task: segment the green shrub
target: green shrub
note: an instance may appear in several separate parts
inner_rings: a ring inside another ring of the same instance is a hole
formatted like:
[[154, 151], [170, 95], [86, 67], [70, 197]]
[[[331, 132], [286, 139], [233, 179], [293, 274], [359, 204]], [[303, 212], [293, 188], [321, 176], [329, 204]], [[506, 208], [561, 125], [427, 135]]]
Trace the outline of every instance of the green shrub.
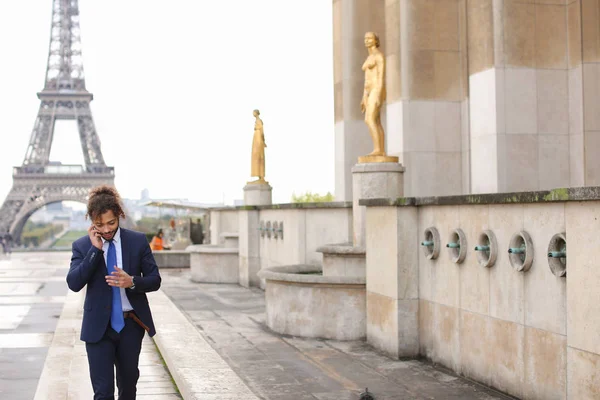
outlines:
[[330, 202], [334, 201], [334, 196], [329, 191], [326, 195], [322, 195], [308, 191], [309, 192], [297, 196], [294, 192], [292, 195], [292, 203], [304, 203], [325, 202]]

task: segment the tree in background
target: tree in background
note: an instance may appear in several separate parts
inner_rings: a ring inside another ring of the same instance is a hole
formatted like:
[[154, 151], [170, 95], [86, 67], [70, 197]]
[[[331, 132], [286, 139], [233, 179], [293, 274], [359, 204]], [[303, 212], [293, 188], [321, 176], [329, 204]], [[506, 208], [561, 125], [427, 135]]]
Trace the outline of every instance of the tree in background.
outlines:
[[294, 192], [292, 195], [292, 203], [304, 203], [325, 202], [331, 202], [334, 200], [334, 196], [328, 191], [326, 195], [322, 195], [308, 191], [308, 192], [297, 196]]
[[56, 225], [51, 223], [35, 222], [28, 220], [24, 226], [21, 237], [21, 243], [26, 247], [38, 247], [45, 241], [54, 237], [58, 233], [60, 233], [64, 228], [60, 225]]

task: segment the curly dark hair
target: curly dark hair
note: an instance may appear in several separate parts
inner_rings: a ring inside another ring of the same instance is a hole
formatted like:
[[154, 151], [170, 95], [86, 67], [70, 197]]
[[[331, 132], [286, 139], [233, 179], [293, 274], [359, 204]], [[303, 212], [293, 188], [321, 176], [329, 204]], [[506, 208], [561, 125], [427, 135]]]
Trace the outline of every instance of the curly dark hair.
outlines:
[[103, 185], [91, 189], [88, 200], [86, 218], [89, 218], [93, 220], [97, 218], [108, 211], [113, 211], [114, 215], [120, 218], [125, 218], [125, 214], [123, 209], [120, 195], [115, 188], [107, 185]]

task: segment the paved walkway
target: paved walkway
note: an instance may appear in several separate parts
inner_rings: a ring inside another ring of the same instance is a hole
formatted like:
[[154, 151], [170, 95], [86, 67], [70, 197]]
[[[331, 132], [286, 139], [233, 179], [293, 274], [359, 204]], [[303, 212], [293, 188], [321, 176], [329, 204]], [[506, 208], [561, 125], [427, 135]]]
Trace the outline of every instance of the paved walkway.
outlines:
[[26, 255], [14, 253], [9, 257], [0, 254], [0, 328], [0, 398], [14, 400], [30, 400], [34, 398], [38, 380], [41, 374], [49, 347], [52, 342], [54, 332], [64, 304], [68, 290], [65, 283], [64, 277], [68, 269], [68, 256], [51, 253], [31, 253]]
[[486, 400], [511, 398], [458, 377], [450, 372], [419, 361], [401, 361], [393, 360], [375, 352], [363, 342], [342, 342], [327, 340], [312, 340], [278, 335], [271, 332], [265, 326], [264, 292], [257, 289], [248, 290], [236, 285], [196, 284], [189, 281], [189, 269], [178, 270], [162, 269], [161, 273], [163, 280], [162, 289], [199, 329], [203, 336], [260, 399], [287, 400], [357, 400], [361, 391], [367, 386], [377, 400], [392, 399], [413, 400], [436, 399]]
[[[65, 280], [71, 253], [59, 252], [43, 253], [13, 253], [10, 258], [0, 255], [0, 344], [0, 399], [15, 400], [42, 400], [89, 399], [93, 397], [84, 345], [79, 338], [84, 291], [73, 293], [68, 290]], [[138, 399], [168, 400], [181, 398], [152, 340], [145, 337], [140, 362], [141, 377], [138, 386]]]
[[[343, 400], [358, 399], [359, 394], [367, 386], [377, 400], [394, 399], [411, 400], [436, 399], [486, 400], [510, 398], [457, 377], [448, 371], [417, 361], [402, 361], [392, 360], [374, 351], [363, 342], [344, 342], [302, 339], [274, 334], [264, 326], [264, 292], [257, 289], [248, 290], [236, 285], [194, 284], [189, 279], [189, 270], [162, 269], [163, 290], [149, 295], [159, 334], [153, 340], [145, 338], [140, 366], [139, 399], [167, 400], [176, 399], [231, 400], [261, 399], [292, 400]], [[92, 397], [84, 345], [78, 339], [81, 320], [83, 293], [68, 292], [65, 281], [70, 253], [13, 253], [11, 260], [0, 258], [0, 386], [0, 399], [29, 400], [87, 399]], [[172, 381], [179, 383], [181, 396]], [[159, 355], [156, 345], [161, 349], [164, 359]]]

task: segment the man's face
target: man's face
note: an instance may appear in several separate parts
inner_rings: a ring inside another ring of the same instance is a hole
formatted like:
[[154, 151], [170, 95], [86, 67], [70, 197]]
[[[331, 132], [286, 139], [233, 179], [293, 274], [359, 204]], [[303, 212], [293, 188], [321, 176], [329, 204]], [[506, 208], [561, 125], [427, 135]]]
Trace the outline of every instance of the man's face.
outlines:
[[94, 221], [94, 225], [97, 231], [101, 233], [102, 238], [106, 240], [111, 240], [114, 236], [119, 226], [119, 219], [115, 215], [111, 209], [103, 214], [97, 217]]

